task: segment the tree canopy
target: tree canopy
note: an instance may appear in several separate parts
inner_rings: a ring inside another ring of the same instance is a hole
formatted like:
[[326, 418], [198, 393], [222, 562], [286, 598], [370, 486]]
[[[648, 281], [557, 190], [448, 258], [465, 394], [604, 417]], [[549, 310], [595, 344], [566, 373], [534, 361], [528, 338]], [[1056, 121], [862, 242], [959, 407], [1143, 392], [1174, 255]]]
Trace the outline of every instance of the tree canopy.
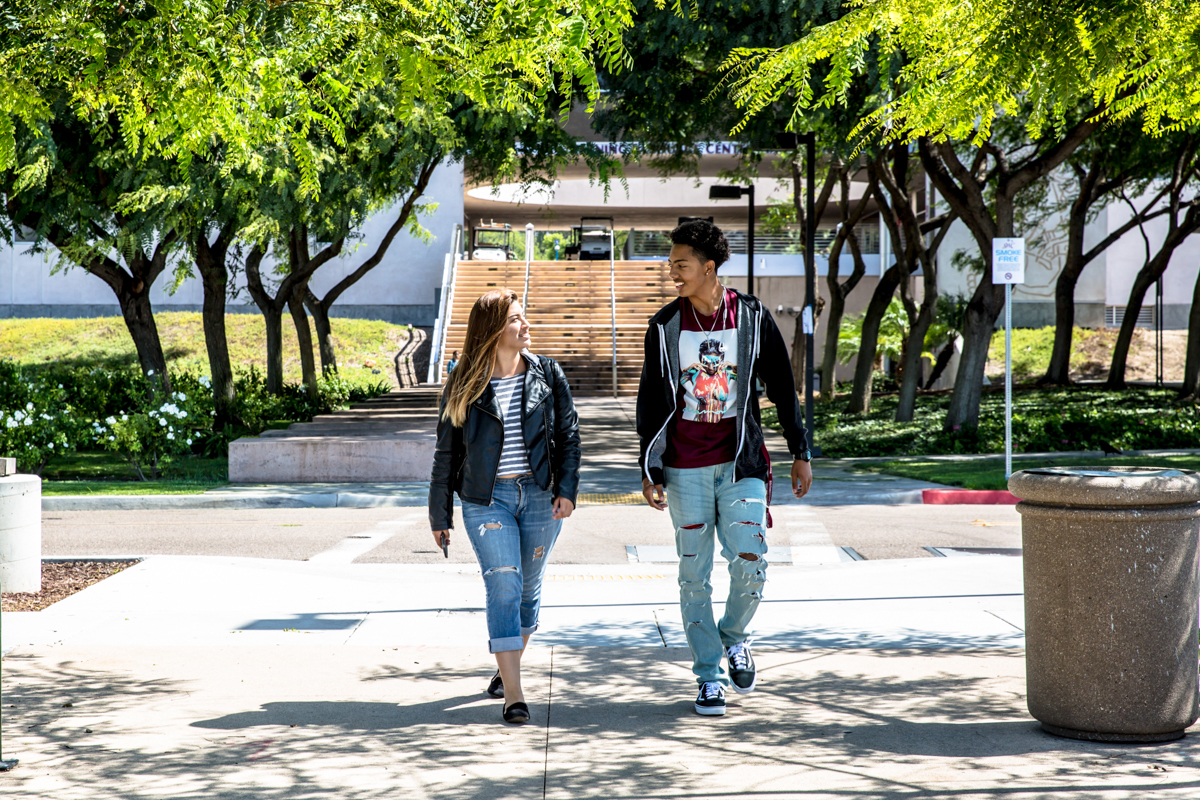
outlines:
[[[232, 165], [262, 170], [258, 149], [265, 143], [286, 141], [303, 170], [303, 192], [319, 192], [318, 167], [307, 144], [309, 130], [321, 128], [340, 145], [346, 116], [369, 90], [387, 84], [397, 118], [406, 119], [416, 108], [463, 96], [478, 107], [511, 110], [557, 93], [566, 98], [578, 87], [593, 102], [599, 94], [597, 65], [616, 70], [626, 59], [621, 36], [633, 22], [632, 0], [499, 0], [493, 3], [410, 0], [124, 0], [104, 4], [87, 0], [12, 0], [0, 10], [0, 171], [16, 164], [15, 124], [19, 120], [31, 126], [50, 119], [55, 103], [63, 101], [82, 116], [116, 116], [129, 151], [145, 148], [186, 162], [219, 143]], [[20, 185], [41, 180], [45, 164], [24, 164]]]
[[984, 3], [945, 3], [938, 0], [852, 0], [847, 14], [778, 49], [737, 48], [722, 65], [734, 100], [745, 113], [741, 126], [767, 107], [786, 100], [797, 115], [815, 105], [844, 104], [857, 76], [874, 69], [897, 73], [899, 90], [885, 105], [862, 120], [858, 132], [905, 139], [920, 137], [986, 140], [998, 115], [1022, 116], [1032, 139], [1048, 128], [1061, 128], [1084, 100], [1106, 115], [1117, 119], [1140, 115], [1147, 133], [1176, 129], [1200, 121], [1200, 5], [1190, 0], [1000, 0]]

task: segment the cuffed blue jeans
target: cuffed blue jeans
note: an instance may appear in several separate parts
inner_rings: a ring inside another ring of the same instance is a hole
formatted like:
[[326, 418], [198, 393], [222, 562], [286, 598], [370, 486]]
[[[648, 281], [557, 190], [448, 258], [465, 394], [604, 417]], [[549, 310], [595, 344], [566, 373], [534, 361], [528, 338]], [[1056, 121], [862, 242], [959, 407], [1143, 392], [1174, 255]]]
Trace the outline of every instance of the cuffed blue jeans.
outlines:
[[[725, 648], [745, 641], [748, 637], [748, 628], [761, 600], [766, 570], [766, 486], [764, 480], [743, 479], [733, 483], [733, 461], [709, 467], [686, 469], [664, 468], [669, 513], [675, 528], [677, 551], [680, 557], [679, 578], [681, 610], [685, 633], [693, 658], [693, 671], [699, 683], [712, 681], [728, 685], [728, 678], [721, 664]], [[714, 621], [711, 580], [715, 543], [720, 543], [722, 556], [727, 560], [731, 583], [724, 614], [719, 623]]]
[[552, 492], [538, 487], [531, 475], [497, 479], [491, 505], [462, 502], [464, 526], [482, 571], [486, 590], [486, 617], [489, 636], [489, 651], [493, 653], [523, 649], [523, 637], [534, 633], [538, 627], [542, 582], [545, 568], [563, 521], [553, 519]]

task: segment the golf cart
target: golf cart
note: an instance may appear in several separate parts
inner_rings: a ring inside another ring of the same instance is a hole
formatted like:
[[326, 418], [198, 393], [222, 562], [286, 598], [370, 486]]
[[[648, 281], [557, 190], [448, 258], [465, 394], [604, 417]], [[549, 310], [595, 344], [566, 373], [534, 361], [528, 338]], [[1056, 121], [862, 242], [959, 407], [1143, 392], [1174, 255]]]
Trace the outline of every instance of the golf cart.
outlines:
[[[572, 228], [573, 243], [566, 248], [566, 254], [568, 258], [574, 257], [579, 260], [608, 260], [612, 258], [612, 235], [613, 217], [581, 217], [581, 225]], [[608, 224], [596, 224], [597, 221]]]
[[505, 261], [515, 259], [515, 254], [511, 245], [511, 225], [506, 223], [498, 224], [493, 221], [489, 223], [481, 223], [472, 228], [472, 246], [470, 254], [471, 260], [484, 261]]

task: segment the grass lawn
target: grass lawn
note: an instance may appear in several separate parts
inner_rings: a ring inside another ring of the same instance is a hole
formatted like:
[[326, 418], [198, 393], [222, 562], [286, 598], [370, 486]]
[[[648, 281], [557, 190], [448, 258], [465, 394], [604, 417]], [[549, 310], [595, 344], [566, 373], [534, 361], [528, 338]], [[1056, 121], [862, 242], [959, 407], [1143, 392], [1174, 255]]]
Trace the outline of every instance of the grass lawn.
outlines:
[[[95, 366], [120, 367], [135, 364], [136, 352], [123, 319], [119, 317], [83, 319], [0, 319], [0, 354], [30, 365], [52, 362], [90, 368]], [[392, 359], [408, 336], [409, 327], [380, 321], [334, 318], [331, 322], [341, 377], [397, 383]], [[172, 368], [205, 374], [209, 371], [200, 313], [194, 312], [158, 312], [155, 318], [165, 354]], [[253, 367], [265, 373], [265, 326], [261, 314], [226, 314], [227, 337], [233, 369]], [[295, 326], [287, 316], [283, 326], [284, 380], [299, 384], [301, 373]]]
[[42, 496], [113, 495], [183, 495], [198, 494], [213, 488], [226, 485], [227, 481], [207, 483], [165, 480], [149, 481], [132, 481], [98, 480], [96, 481], [42, 481]]
[[[1004, 476], [1004, 459], [981, 458], [961, 461], [927, 460], [874, 462], [859, 464], [852, 468], [853, 472], [883, 474], [934, 482], [968, 489], [989, 490], [1007, 490], [1007, 482]], [[1014, 459], [1013, 471], [1054, 466], [1067, 467], [1106, 468], [1113, 466], [1148, 466], [1200, 470], [1200, 454], [1194, 455], [1142, 457], [1113, 456], [1109, 458], [1088, 458]]]
[[56, 458], [47, 465], [42, 474], [42, 492], [44, 496], [100, 494], [114, 495], [137, 494], [196, 494], [228, 483], [228, 463], [226, 458], [205, 458], [194, 456], [175, 458], [163, 465], [164, 478], [150, 481], [139, 481], [131, 466], [117, 455], [106, 451], [74, 453]]

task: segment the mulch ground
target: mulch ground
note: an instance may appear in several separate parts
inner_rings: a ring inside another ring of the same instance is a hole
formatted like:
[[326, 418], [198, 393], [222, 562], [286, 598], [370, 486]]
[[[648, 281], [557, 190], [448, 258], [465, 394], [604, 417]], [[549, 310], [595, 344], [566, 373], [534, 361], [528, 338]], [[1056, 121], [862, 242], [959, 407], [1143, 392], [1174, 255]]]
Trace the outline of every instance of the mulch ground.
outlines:
[[35, 593], [3, 593], [0, 597], [0, 611], [39, 611], [85, 588], [138, 563], [134, 560], [115, 562], [80, 561], [64, 562], [42, 562], [42, 591]]

